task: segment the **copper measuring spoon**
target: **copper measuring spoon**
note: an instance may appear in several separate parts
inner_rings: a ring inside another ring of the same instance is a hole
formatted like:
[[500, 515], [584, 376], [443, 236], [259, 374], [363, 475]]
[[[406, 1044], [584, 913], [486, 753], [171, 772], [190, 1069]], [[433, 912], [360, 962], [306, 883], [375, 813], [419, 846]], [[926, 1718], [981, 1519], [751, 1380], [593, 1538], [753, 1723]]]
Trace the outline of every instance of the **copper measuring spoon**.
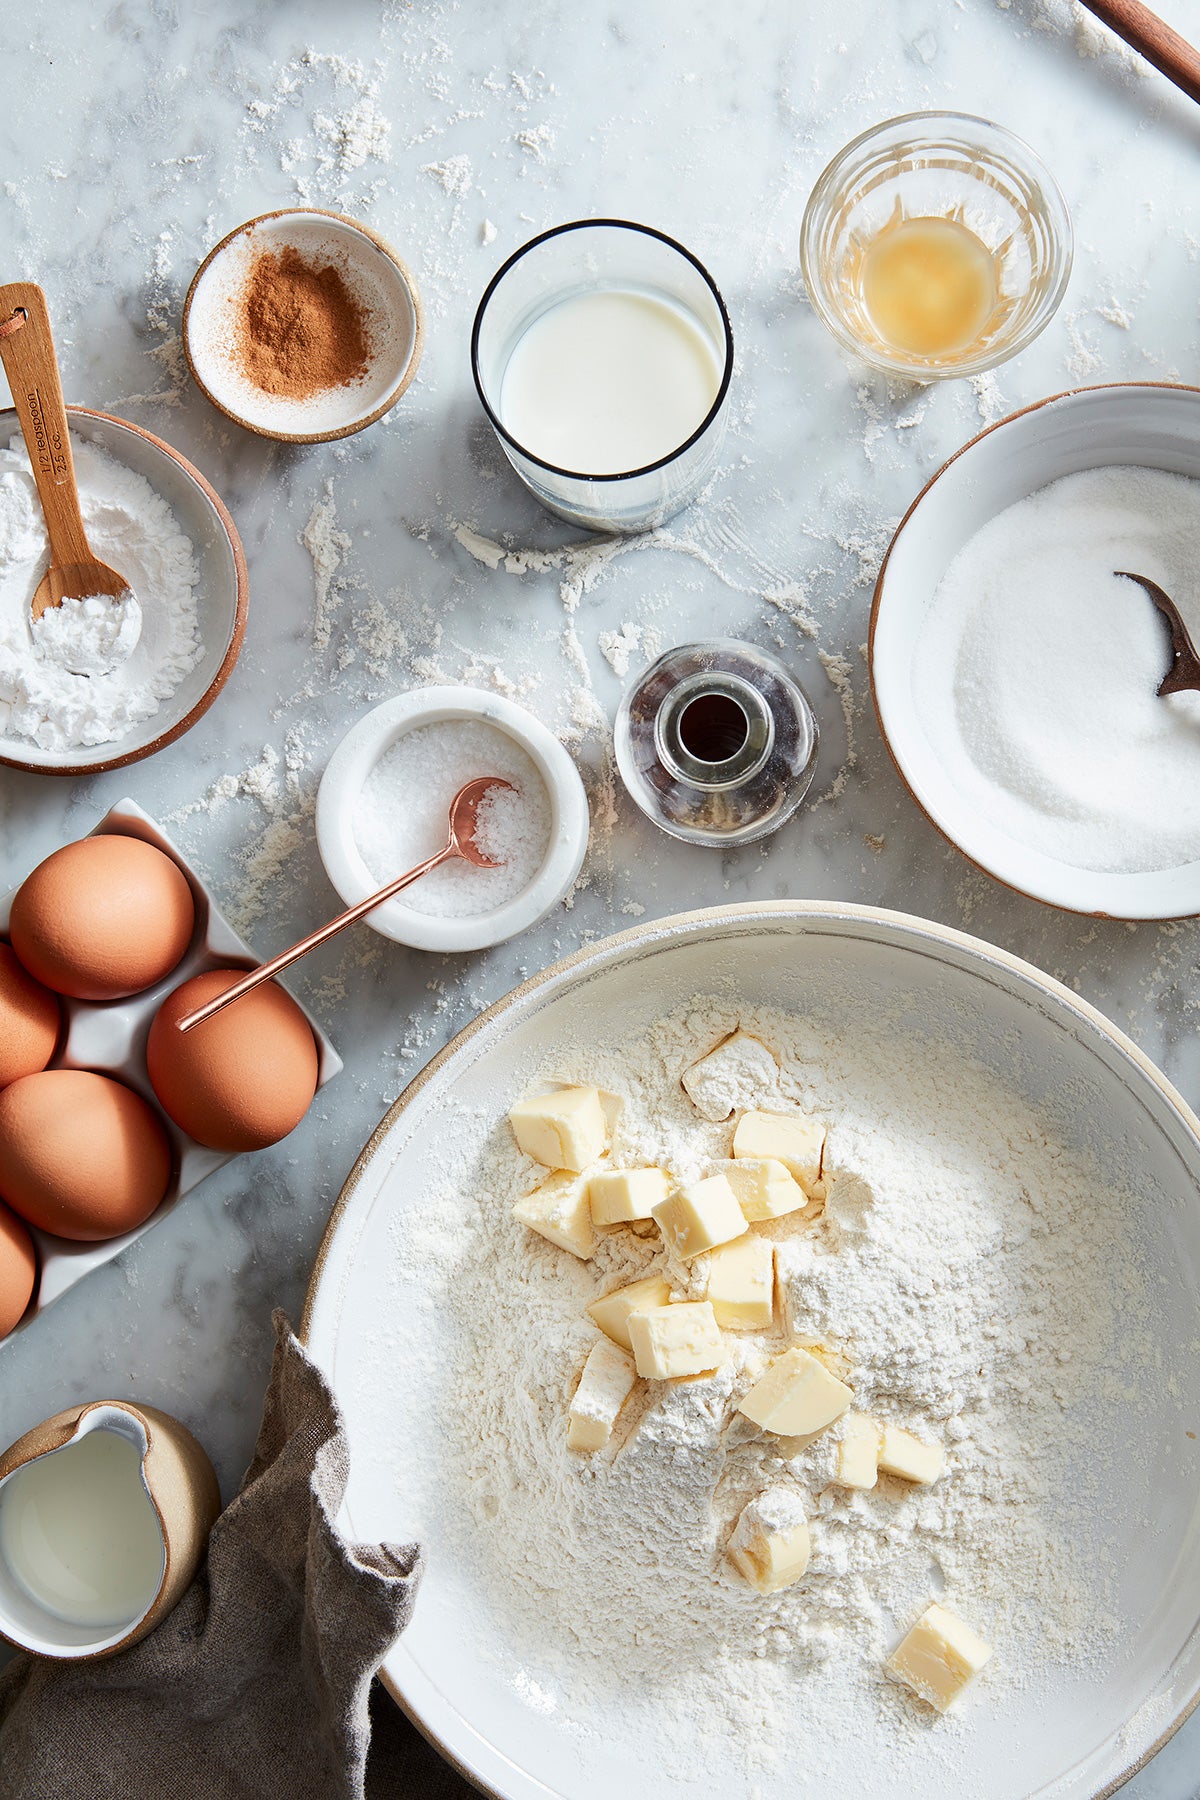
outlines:
[[1156, 690], [1158, 696], [1166, 696], [1178, 692], [1192, 690], [1200, 691], [1200, 656], [1193, 643], [1188, 630], [1175, 604], [1158, 584], [1147, 578], [1128, 571], [1113, 571], [1120, 577], [1130, 579], [1142, 587], [1165, 618], [1171, 633], [1172, 663]]
[[32, 466], [50, 547], [50, 564], [32, 596], [31, 611], [34, 622], [66, 598], [81, 599], [101, 594], [117, 601], [132, 590], [124, 576], [96, 558], [89, 547], [79, 503], [65, 407], [44, 292], [32, 281], [0, 285], [0, 352]]
[[493, 789], [512, 789], [512, 783], [493, 775], [472, 779], [453, 798], [449, 808], [447, 841], [441, 850], [347, 910], [287, 950], [257, 968], [203, 1006], [182, 1017], [176, 1024], [179, 1032], [187, 1032], [284, 969], [447, 860], [460, 858], [477, 867], [500, 867], [503, 862], [481, 851], [476, 839], [478, 809], [486, 795]]

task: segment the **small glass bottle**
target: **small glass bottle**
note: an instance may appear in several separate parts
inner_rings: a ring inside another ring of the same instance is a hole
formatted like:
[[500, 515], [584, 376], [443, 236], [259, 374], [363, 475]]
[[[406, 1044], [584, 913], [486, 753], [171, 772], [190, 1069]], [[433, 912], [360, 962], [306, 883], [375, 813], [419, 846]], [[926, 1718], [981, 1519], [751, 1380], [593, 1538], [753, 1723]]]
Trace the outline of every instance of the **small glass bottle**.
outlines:
[[688, 842], [726, 847], [750, 842], [776, 831], [801, 805], [815, 770], [819, 733], [804, 693], [780, 662], [751, 645], [736, 640], [713, 640], [670, 649], [633, 683], [622, 700], [615, 726], [615, 756], [625, 786], [642, 811], [667, 834]]

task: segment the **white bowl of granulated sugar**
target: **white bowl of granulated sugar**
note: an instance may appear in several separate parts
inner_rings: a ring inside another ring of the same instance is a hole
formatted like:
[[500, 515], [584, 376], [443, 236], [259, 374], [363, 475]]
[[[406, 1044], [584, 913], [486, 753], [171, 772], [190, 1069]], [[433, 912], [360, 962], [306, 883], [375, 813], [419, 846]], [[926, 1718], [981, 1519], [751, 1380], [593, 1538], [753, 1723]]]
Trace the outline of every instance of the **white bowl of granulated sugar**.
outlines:
[[884, 739], [911, 794], [933, 823], [984, 871], [1011, 887], [1058, 908], [1131, 920], [1200, 914], [1200, 692], [1158, 692], [1171, 661], [1171, 633], [1143, 587], [1124, 572], [1148, 578], [1174, 600], [1194, 637], [1200, 636], [1200, 589], [1193, 572], [1200, 527], [1200, 389], [1131, 383], [1078, 390], [1048, 399], [992, 426], [951, 459], [919, 495], [896, 533], [878, 578], [870, 634], [871, 686]]
[[367, 922], [383, 935], [411, 947], [442, 952], [474, 951], [500, 943], [533, 926], [567, 895], [580, 870], [590, 837], [588, 803], [579, 771], [561, 742], [524, 708], [486, 691], [465, 686], [435, 686], [386, 701], [361, 719], [338, 745], [321, 779], [316, 815], [317, 843], [330, 880], [348, 905], [352, 906], [445, 846], [450, 802], [461, 787], [478, 776], [496, 775], [511, 785], [483, 803], [478, 842], [499, 866], [488, 869], [450, 860], [368, 914]]

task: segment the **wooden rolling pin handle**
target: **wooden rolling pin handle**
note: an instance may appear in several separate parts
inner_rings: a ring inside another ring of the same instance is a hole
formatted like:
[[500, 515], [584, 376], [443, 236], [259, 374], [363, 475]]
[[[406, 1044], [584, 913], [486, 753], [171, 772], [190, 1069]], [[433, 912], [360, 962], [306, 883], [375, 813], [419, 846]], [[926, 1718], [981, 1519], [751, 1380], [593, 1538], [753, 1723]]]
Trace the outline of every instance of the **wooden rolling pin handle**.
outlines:
[[1200, 52], [1190, 43], [1139, 0], [1083, 0], [1083, 5], [1192, 99], [1200, 104]]

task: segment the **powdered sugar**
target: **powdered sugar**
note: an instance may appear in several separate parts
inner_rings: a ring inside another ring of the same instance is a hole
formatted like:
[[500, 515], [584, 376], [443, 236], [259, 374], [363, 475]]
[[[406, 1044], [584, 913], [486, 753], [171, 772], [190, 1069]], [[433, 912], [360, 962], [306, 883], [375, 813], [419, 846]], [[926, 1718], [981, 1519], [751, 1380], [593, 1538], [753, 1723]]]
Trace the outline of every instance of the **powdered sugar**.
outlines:
[[104, 675], [128, 659], [136, 645], [142, 629], [142, 608], [128, 589], [118, 597], [102, 594], [64, 598], [58, 605], [49, 607], [33, 622], [32, 635], [35, 653], [41, 660], [77, 674]]
[[19, 437], [0, 451], [0, 734], [29, 741], [50, 752], [118, 741], [142, 721], [153, 716], [201, 659], [195, 592], [198, 576], [193, 550], [165, 500], [141, 477], [86, 441], [72, 440], [83, 519], [94, 555], [129, 579], [135, 603], [144, 602], [134, 645], [127, 642], [138, 622], [132, 607], [113, 608], [109, 601], [94, 596], [44, 615], [35, 633], [31, 628], [29, 603], [48, 561], [48, 545], [29, 459]]

